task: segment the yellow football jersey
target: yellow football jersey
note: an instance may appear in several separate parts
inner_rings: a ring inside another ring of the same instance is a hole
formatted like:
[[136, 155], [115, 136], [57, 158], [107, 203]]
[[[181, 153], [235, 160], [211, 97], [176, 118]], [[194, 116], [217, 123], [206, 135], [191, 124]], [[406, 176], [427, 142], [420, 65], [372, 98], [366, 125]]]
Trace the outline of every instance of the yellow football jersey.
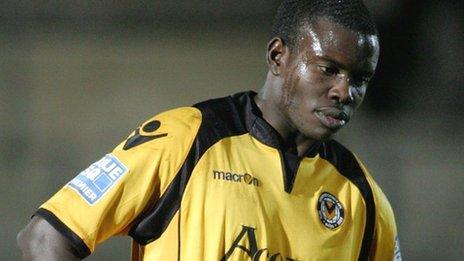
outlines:
[[356, 156], [334, 140], [318, 142], [301, 157], [286, 151], [277, 132], [261, 117], [261, 113], [253, 100], [255, 93], [248, 92], [206, 101], [190, 107], [180, 108], [162, 113], [145, 122], [109, 154], [80, 173], [35, 212], [44, 218], [71, 241], [77, 253], [82, 257], [89, 255], [99, 243], [116, 234], [127, 234], [133, 238], [132, 260], [401, 260], [393, 211], [386, 197]]

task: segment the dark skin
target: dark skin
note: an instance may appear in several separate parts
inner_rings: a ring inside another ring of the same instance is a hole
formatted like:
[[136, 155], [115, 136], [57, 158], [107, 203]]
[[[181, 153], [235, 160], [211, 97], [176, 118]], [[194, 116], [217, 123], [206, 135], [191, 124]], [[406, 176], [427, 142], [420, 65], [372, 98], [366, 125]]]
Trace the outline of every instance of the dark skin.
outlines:
[[48, 260], [52, 261], [65, 260], [80, 260], [73, 253], [71, 244], [70, 244], [69, 240], [56, 230], [44, 219], [38, 216], [34, 216], [26, 227], [18, 234], [17, 239], [18, 245], [21, 249], [23, 253], [22, 260]]
[[[269, 69], [265, 84], [255, 99], [258, 106], [262, 111], [264, 119], [272, 125], [282, 137], [288, 148], [296, 147], [298, 155], [302, 156], [309, 147], [317, 141], [328, 139], [348, 122], [356, 109], [361, 103], [364, 97], [368, 83], [374, 72], [377, 64], [379, 50], [378, 37], [352, 31], [342, 26], [324, 19], [320, 19], [309, 25], [303, 26], [297, 46], [292, 50], [279, 38], [274, 38], [268, 43], [267, 58]], [[17, 241], [22, 251], [24, 260], [77, 260], [73, 253], [70, 242], [41, 217], [36, 216], [30, 222], [18, 235]]]
[[373, 75], [377, 64], [379, 52], [379, 44], [376, 36], [368, 35], [350, 30], [345, 27], [325, 19], [321, 19], [301, 28], [301, 37], [294, 51], [287, 47], [280, 38], [274, 38], [268, 43], [267, 61], [269, 66], [269, 70], [266, 81], [260, 93], [256, 96], [255, 101], [262, 112], [264, 119], [272, 125], [279, 133], [289, 148], [296, 147], [299, 156], [303, 155], [309, 147], [317, 141], [329, 139], [348, 122], [364, 98], [368, 82]]

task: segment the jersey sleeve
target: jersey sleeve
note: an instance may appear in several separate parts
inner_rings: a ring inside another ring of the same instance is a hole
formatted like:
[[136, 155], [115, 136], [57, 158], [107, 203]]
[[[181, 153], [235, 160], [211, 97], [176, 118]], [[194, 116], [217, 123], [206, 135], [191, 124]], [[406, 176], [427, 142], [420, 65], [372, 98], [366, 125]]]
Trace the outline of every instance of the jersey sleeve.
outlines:
[[134, 219], [150, 204], [154, 203], [164, 192], [177, 173], [186, 157], [201, 124], [201, 114], [199, 110], [190, 107], [172, 110], [158, 115], [145, 122], [111, 152], [81, 172], [73, 179], [63, 187], [37, 210], [36, 215], [41, 216], [71, 241], [77, 254], [82, 258], [94, 251], [96, 245], [113, 235], [127, 233]]
[[394, 213], [390, 204], [387, 198], [381, 189], [367, 170], [365, 166], [360, 162], [362, 168], [371, 187], [373, 194], [376, 207], [376, 219], [374, 235], [370, 256], [370, 260], [379, 261], [388, 260], [401, 261], [401, 255], [397, 230]]
[[371, 260], [390, 260], [401, 261], [401, 255], [399, 245], [399, 241], [395, 219], [393, 211], [388, 200], [384, 194], [378, 186], [373, 186], [373, 190], [375, 197], [377, 207], [376, 210], [376, 223], [374, 237], [371, 254]]

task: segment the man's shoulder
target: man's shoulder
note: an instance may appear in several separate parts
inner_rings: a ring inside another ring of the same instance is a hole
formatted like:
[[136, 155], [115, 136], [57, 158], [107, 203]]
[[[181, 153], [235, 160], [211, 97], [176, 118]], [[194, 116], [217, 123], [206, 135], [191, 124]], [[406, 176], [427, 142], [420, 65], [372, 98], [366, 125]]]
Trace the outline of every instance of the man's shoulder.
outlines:
[[156, 133], [170, 133], [178, 135], [185, 132], [195, 132], [198, 128], [201, 123], [202, 119], [202, 114], [200, 110], [194, 107], [180, 107], [172, 109], [160, 113], [153, 116], [141, 124], [138, 128], [140, 134], [145, 135], [153, 135]]
[[197, 108], [191, 107], [178, 107], [180, 108], [171, 109], [157, 114], [146, 120], [141, 124], [130, 134], [126, 140], [119, 145], [116, 150], [131, 151], [135, 148], [139, 149], [159, 149], [165, 147], [169, 147], [174, 146], [177, 142], [178, 146], [183, 140], [188, 141], [193, 139], [198, 131], [202, 120], [201, 113]]
[[250, 99], [256, 94], [252, 91], [247, 91], [245, 92], [241, 92], [228, 96], [221, 97], [210, 99], [194, 104], [193, 107], [198, 108], [202, 113], [203, 117], [208, 118], [215, 118], [220, 117], [223, 115], [238, 114], [242, 114], [244, 109], [245, 109], [246, 105], [250, 103]]
[[228, 96], [210, 99], [195, 104], [189, 107], [180, 107], [164, 111], [153, 116], [145, 121], [132, 132], [129, 136], [117, 149], [129, 150], [134, 147], [150, 149], [158, 149], [162, 147], [177, 145], [184, 143], [191, 143], [200, 132], [205, 133], [210, 136], [216, 134], [220, 136], [227, 136], [233, 133], [242, 133], [244, 128], [243, 125], [243, 112], [245, 105], [252, 95], [251, 91], [247, 92], [243, 92]]
[[153, 116], [142, 124], [142, 126], [148, 122], [155, 121], [164, 122], [163, 126], [167, 128], [185, 128], [190, 129], [195, 125], [201, 122], [202, 115], [201, 111], [197, 108], [193, 107], [180, 107], [167, 110]]
[[220, 136], [226, 136], [246, 132], [246, 120], [250, 115], [251, 101], [255, 93], [252, 91], [238, 93], [228, 96], [217, 98], [207, 100], [193, 105], [196, 108], [201, 112], [202, 122], [202, 128], [207, 132], [218, 132], [222, 134]]
[[357, 174], [360, 170], [359, 166], [359, 160], [355, 154], [350, 150], [339, 142], [333, 139], [332, 139], [321, 142], [319, 148], [319, 153], [320, 157], [328, 161], [337, 168], [340, 172], [353, 172], [355, 168]]
[[[385, 219], [394, 219], [393, 211], [390, 203], [386, 195], [383, 191], [381, 187], [376, 181], [374, 177], [370, 172], [358, 155], [350, 151], [355, 158], [361, 169], [371, 189], [376, 207], [377, 215]], [[342, 146], [344, 148], [348, 151], [348, 149], [339, 143], [338, 142], [338, 146]]]
[[[322, 157], [328, 159], [340, 170], [344, 172], [343, 174], [348, 176], [353, 180], [358, 180], [360, 174], [362, 175], [369, 185], [371, 189], [377, 209], [381, 209], [382, 212], [387, 215], [392, 215], [392, 210], [389, 202], [386, 196], [379, 185], [369, 171], [357, 154], [356, 154], [336, 140], [330, 140], [323, 143], [322, 151]], [[357, 175], [352, 175], [351, 172], [359, 174]], [[352, 171], [357, 169], [359, 171]]]
[[379, 184], [375, 181], [374, 177], [367, 171], [366, 172], [366, 176], [372, 190], [374, 197], [376, 208], [377, 214], [376, 216], [385, 221], [389, 222], [394, 221], [394, 213], [391, 205], [386, 195]]

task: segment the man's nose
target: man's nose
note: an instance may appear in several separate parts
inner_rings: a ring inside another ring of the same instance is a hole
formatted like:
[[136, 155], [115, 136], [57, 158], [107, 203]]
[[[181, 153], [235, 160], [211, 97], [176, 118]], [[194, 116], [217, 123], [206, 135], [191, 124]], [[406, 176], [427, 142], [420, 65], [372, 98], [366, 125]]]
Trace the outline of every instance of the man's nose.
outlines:
[[350, 92], [350, 78], [345, 75], [339, 75], [334, 81], [333, 85], [329, 91], [329, 99], [334, 100], [338, 103], [344, 104], [348, 104], [352, 102], [354, 100], [353, 99]]

